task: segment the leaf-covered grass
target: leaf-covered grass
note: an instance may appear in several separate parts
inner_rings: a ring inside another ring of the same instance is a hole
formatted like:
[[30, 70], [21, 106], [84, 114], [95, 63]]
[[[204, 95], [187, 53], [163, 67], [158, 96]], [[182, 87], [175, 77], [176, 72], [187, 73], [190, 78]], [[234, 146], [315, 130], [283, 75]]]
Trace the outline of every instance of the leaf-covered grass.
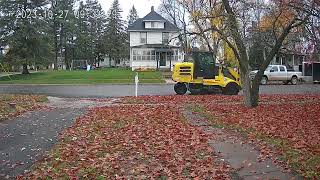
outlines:
[[213, 156], [213, 152], [208, 143], [208, 139], [204, 133], [199, 129], [190, 125], [181, 119], [182, 116], [177, 109], [175, 111], [175, 104], [170, 105], [121, 105], [110, 107], [96, 108], [90, 111], [90, 114], [77, 120], [75, 124], [64, 132], [59, 144], [54, 148], [44, 162], [38, 164], [33, 172], [29, 174], [27, 178], [33, 179], [37, 177], [57, 179], [63, 179], [67, 177], [71, 179], [165, 179], [188, 179], [192, 178], [209, 179], [227, 179], [229, 168], [222, 164], [216, 164]]
[[260, 147], [261, 160], [269, 157], [278, 158], [277, 162], [292, 169], [309, 178], [319, 178], [320, 162], [319, 140], [320, 136], [320, 95], [283, 95], [261, 96], [261, 106], [253, 109], [248, 109], [241, 104], [242, 96], [230, 96], [208, 95], [206, 96], [147, 96], [135, 98], [129, 97], [124, 98], [114, 106], [91, 109], [88, 115], [78, 119], [75, 124], [63, 133], [58, 144], [44, 161], [35, 166], [34, 170], [27, 176], [31, 179], [38, 176], [45, 178], [77, 178], [106, 179], [120, 178], [129, 179], [147, 179], [151, 178], [166, 179], [170, 178], [174, 179], [197, 178], [203, 179], [226, 178], [230, 177], [230, 169], [223, 163], [218, 165], [208, 142], [208, 138], [201, 129], [191, 125], [184, 119], [180, 107], [188, 107], [194, 112], [202, 113], [217, 128], [229, 128], [238, 130], [240, 134]]
[[[73, 71], [51, 71], [34, 73], [27, 75], [13, 75], [8, 78], [7, 76], [3, 77], [0, 77], [0, 84], [94, 84], [123, 83], [134, 83], [134, 78], [136, 74], [129, 69], [115, 68], [107, 68], [105, 69], [93, 70], [88, 72], [83, 70]], [[149, 72], [139, 72], [139, 78], [141, 83], [164, 83], [161, 72], [151, 71]]]
[[[273, 153], [280, 157], [279, 163], [287, 164], [291, 169], [295, 170], [305, 177], [320, 179], [320, 95], [275, 95], [261, 96], [260, 101], [260, 106], [256, 108], [250, 109], [243, 106], [242, 100], [242, 96], [232, 96], [206, 95], [204, 96], [171, 96], [161, 97], [157, 96], [145, 97], [141, 97], [135, 100], [139, 104], [150, 103], [175, 103], [183, 104], [194, 112], [200, 113], [212, 122], [212, 126], [219, 128], [227, 128], [236, 129], [241, 135], [250, 139], [260, 141], [268, 145], [261, 145], [264, 149], [264, 155], [267, 156]], [[125, 98], [125, 101], [130, 101], [130, 98]]]
[[32, 110], [33, 109], [41, 103], [47, 101], [47, 98], [44, 96], [24, 95], [0, 95], [0, 121], [3, 120], [4, 120], [19, 114], [28, 110]]
[[320, 97], [316, 98], [306, 96], [304, 100], [308, 103], [303, 103], [302, 99], [294, 100], [288, 102], [271, 98], [269, 102], [265, 101], [265, 103], [254, 109], [248, 109], [242, 105], [234, 104], [218, 104], [205, 103], [192, 106], [191, 109], [195, 112], [197, 112], [209, 119], [213, 126], [217, 128], [224, 128], [235, 129], [244, 136], [252, 140], [258, 140], [257, 142], [267, 143], [269, 146], [261, 145], [260, 147], [265, 148], [263, 159], [272, 154], [278, 155], [280, 158], [278, 162], [287, 164], [291, 169], [295, 170], [305, 177], [312, 178], [320, 178], [320, 118]]

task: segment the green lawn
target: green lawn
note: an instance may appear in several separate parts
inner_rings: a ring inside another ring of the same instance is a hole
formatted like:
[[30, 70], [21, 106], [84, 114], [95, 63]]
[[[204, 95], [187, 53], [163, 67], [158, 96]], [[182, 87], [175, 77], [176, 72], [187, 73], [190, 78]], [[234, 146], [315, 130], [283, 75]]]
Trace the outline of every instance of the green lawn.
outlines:
[[[13, 75], [9, 77], [11, 78], [5, 77], [0, 77], [0, 84], [93, 84], [116, 83], [134, 83], [134, 79], [136, 72], [132, 72], [131, 70], [127, 69], [109, 68], [98, 70], [93, 70], [88, 72], [83, 70], [75, 71], [53, 71], [33, 73], [29, 75]], [[139, 72], [139, 77], [140, 83], [164, 83], [161, 72]]]

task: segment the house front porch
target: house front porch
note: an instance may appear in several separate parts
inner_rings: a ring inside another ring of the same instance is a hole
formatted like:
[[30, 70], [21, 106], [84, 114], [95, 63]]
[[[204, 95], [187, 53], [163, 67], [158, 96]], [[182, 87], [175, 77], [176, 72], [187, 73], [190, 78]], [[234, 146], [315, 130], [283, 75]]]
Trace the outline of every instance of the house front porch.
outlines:
[[171, 46], [162, 46], [160, 45], [156, 46], [152, 46], [148, 45], [148, 46], [131, 47], [130, 65], [132, 69], [132, 70], [141, 69], [155, 69], [159, 70], [164, 69], [168, 69], [172, 70], [173, 65], [177, 63], [182, 61], [182, 56], [180, 51], [179, 48]]

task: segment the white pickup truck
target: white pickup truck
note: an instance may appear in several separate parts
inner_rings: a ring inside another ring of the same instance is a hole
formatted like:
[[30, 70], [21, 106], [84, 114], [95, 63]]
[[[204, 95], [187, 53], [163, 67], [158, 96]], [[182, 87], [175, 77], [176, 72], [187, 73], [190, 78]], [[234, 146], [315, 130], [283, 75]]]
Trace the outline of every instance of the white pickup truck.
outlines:
[[[299, 82], [298, 81], [302, 79], [302, 72], [296, 72], [293, 70], [288, 70], [286, 66], [280, 65], [269, 65], [267, 69], [266, 69], [262, 78], [261, 83], [262, 84], [264, 85], [268, 83], [268, 81], [283, 81], [284, 84], [286, 84], [290, 83], [294, 85], [295, 85]], [[250, 78], [253, 79], [258, 71], [252, 71], [250, 74]]]

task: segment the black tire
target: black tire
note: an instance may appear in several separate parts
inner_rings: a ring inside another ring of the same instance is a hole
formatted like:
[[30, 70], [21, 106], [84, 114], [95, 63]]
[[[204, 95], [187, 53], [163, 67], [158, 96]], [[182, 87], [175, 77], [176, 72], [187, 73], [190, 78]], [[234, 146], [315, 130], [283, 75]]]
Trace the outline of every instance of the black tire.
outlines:
[[263, 76], [260, 83], [263, 85], [266, 85], [268, 82], [268, 78], [265, 76]]
[[176, 94], [181, 95], [182, 95], [186, 94], [187, 90], [187, 88], [186, 84], [182, 83], [177, 83], [176, 85], [175, 83], [174, 90], [176, 93]]
[[291, 79], [291, 84], [293, 85], [297, 85], [298, 83], [298, 78], [295, 76], [294, 75]]
[[240, 90], [239, 86], [235, 83], [229, 83], [223, 90], [223, 94], [228, 95], [238, 95], [238, 94]]

